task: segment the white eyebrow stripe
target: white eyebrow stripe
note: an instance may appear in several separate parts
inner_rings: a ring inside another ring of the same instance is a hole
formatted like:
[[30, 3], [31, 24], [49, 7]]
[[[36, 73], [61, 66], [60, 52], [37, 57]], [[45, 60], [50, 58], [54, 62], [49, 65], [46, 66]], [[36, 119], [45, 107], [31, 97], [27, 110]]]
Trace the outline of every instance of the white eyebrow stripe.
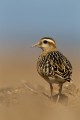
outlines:
[[43, 39], [50, 42], [54, 44], [56, 43], [52, 40], [48, 39]]

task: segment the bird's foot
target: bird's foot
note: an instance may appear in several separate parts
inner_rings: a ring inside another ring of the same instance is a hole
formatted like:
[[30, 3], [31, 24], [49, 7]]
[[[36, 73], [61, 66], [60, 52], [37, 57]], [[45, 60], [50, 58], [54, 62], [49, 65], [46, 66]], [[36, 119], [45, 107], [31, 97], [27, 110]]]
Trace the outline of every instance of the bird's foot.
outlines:
[[58, 104], [60, 99], [60, 94], [58, 94], [56, 102], [56, 104]]

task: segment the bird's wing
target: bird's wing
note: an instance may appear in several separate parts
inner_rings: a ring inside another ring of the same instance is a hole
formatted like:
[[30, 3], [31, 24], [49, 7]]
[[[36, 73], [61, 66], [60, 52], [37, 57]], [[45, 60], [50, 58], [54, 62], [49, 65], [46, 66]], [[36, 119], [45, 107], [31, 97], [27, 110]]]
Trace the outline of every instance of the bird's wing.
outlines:
[[[71, 64], [68, 59], [61, 53], [59, 51], [51, 52], [48, 57], [49, 57], [48, 60], [49, 60], [49, 63], [51, 67], [51, 69], [54, 76], [62, 79], [61, 79], [70, 80], [70, 77], [72, 72], [72, 67]], [[51, 58], [49, 59], [49, 58]], [[50, 71], [50, 70], [49, 70]]]

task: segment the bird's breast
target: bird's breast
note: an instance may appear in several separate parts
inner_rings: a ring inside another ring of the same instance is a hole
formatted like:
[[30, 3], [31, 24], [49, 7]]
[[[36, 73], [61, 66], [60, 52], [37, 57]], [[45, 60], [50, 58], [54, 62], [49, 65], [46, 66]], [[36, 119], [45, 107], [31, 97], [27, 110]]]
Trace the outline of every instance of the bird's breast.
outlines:
[[49, 60], [48, 56], [45, 56], [41, 57], [41, 55], [38, 59], [37, 66], [37, 70], [40, 75], [44, 76], [48, 76], [52, 74], [53, 74], [53, 69], [54, 69], [52, 65], [51, 64], [50, 60]]

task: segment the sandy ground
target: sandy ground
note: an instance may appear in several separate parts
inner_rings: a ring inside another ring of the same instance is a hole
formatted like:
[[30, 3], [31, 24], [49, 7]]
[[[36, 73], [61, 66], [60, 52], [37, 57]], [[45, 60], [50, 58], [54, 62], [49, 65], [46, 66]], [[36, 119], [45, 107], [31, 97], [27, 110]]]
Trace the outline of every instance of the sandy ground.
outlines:
[[73, 75], [73, 79], [72, 83], [68, 83], [64, 84], [63, 88], [62, 95], [58, 104], [56, 104], [57, 92], [58, 88], [55, 84], [54, 86], [54, 90], [53, 99], [50, 98], [50, 91], [48, 83], [41, 78], [38, 74], [35, 67], [36, 63], [36, 57], [32, 56], [32, 58], [22, 57], [22, 58], [14, 56], [12, 57], [13, 56], [9, 57], [8, 55], [8, 57], [1, 59], [0, 62], [1, 67], [0, 68], [0, 120], [59, 120], [80, 120], [80, 98], [79, 71], [79, 67], [77, 70], [77, 66], [74, 65]]
[[[72, 83], [70, 84], [66, 83], [63, 88], [63, 93], [59, 101], [60, 102], [56, 104], [56, 101], [57, 95], [54, 95], [52, 100], [50, 97], [49, 92], [49, 88], [47, 87], [45, 88], [39, 85], [39, 84], [34, 86], [34, 85], [28, 82], [24, 81], [22, 81], [22, 82], [19, 86], [15, 87], [11, 87], [3, 88], [0, 90], [0, 119], [3, 120], [37, 120], [54, 120], [52, 119], [59, 120], [68, 120], [66, 119], [73, 120], [79, 120], [80, 118], [79, 112], [80, 110], [80, 90]], [[56, 88], [55, 86], [54, 92], [55, 90], [55, 94], [57, 94]]]

